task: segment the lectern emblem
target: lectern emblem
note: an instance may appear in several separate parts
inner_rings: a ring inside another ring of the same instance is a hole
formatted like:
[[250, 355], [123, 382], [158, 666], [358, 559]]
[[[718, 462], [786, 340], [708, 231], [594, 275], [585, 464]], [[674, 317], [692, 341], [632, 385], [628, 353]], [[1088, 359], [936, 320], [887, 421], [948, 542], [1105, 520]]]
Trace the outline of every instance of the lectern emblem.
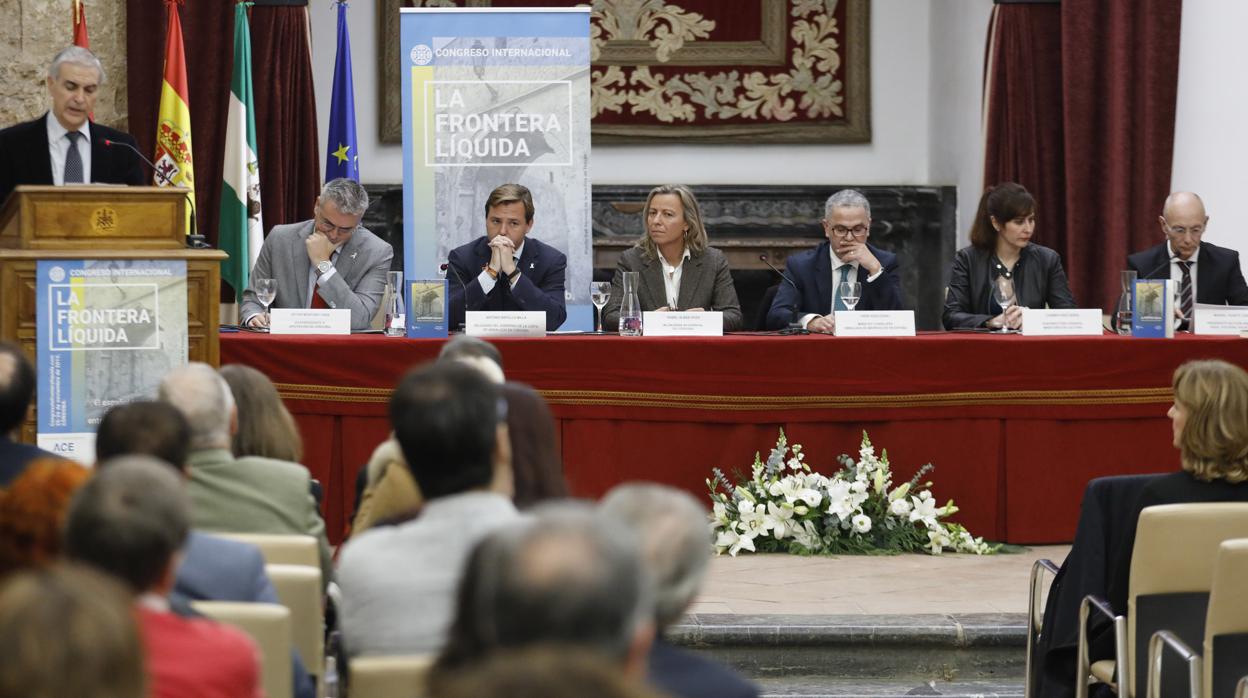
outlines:
[[97, 233], [111, 233], [115, 231], [117, 226], [117, 214], [115, 210], [106, 206], [94, 210], [91, 215], [91, 226], [93, 231]]

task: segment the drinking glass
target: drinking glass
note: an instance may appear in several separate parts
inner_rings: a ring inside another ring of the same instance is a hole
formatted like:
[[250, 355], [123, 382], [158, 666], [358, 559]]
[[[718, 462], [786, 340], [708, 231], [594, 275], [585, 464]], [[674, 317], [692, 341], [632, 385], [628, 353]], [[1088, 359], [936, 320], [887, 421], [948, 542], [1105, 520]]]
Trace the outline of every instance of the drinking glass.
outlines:
[[1011, 331], [1008, 325], [1004, 320], [1004, 316], [1009, 307], [1015, 304], [1015, 289], [1011, 278], [1004, 276], [998, 276], [994, 285], [994, 298], [1001, 307], [1003, 316], [1003, 323], [999, 333], [1008, 333]]
[[848, 281], [840, 283], [839, 287], [841, 300], [845, 305], [848, 310], [853, 311], [860, 299], [861, 289], [861, 283], [856, 281]]
[[266, 316], [269, 311], [269, 306], [275, 301], [276, 291], [275, 279], [271, 278], [257, 278], [253, 280], [253, 287], [258, 301], [262, 304]]
[[603, 333], [602, 312], [610, 297], [611, 286], [610, 282], [591, 282], [591, 301], [597, 311], [597, 333]]

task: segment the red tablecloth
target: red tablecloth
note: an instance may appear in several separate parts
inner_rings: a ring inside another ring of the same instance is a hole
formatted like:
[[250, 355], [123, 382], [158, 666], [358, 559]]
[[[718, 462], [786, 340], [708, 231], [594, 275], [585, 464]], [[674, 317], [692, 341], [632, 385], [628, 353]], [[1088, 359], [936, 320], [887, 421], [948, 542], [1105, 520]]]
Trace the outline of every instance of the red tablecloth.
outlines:
[[[932, 333], [912, 338], [740, 335], [718, 338], [629, 338], [583, 335], [497, 341], [509, 379], [533, 384], [547, 397], [557, 420], [566, 473], [575, 494], [595, 497], [623, 480], [659, 480], [701, 494], [710, 469], [747, 470], [755, 451], [770, 449], [780, 428], [805, 448], [810, 462], [831, 473], [839, 453], [856, 453], [862, 430], [888, 452], [899, 482], [930, 461], [938, 499], [954, 498], [962, 509], [957, 518], [978, 535], [1014, 542], [1059, 542], [1072, 536], [1083, 486], [1089, 478], [1111, 474], [1165, 471], [1179, 467], [1165, 414], [1170, 401], [1169, 381], [1174, 368], [1187, 359], [1217, 357], [1248, 366], [1248, 340], [1183, 336], [1169, 341], [1117, 337], [1053, 338]], [[325, 516], [331, 533], [340, 534], [351, 509], [355, 474], [387, 431], [386, 410], [390, 389], [405, 370], [435, 356], [443, 341], [395, 339], [373, 335], [304, 338], [246, 334], [221, 334], [221, 363], [244, 363], [265, 372], [276, 384], [304, 434], [306, 464], [326, 488]]]

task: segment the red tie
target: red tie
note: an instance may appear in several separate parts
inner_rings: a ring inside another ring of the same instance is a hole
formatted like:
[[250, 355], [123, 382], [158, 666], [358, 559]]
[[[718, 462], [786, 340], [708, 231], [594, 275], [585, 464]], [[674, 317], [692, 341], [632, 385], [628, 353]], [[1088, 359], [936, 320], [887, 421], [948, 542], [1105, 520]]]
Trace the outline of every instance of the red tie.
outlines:
[[330, 307], [326, 302], [319, 294], [319, 290], [314, 290], [309, 308], [314, 309], [329, 309]]

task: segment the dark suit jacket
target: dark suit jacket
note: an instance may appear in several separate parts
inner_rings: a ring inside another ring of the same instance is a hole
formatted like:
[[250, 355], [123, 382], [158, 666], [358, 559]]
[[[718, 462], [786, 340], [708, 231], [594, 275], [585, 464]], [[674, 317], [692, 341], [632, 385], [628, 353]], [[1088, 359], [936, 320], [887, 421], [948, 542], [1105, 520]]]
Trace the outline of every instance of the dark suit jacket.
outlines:
[[648, 680], [652, 685], [675, 698], [757, 698], [759, 692], [757, 687], [728, 667], [691, 651], [676, 647], [660, 637], [655, 639], [648, 660]]
[[33, 445], [11, 440], [7, 435], [0, 433], [0, 489], [7, 488], [12, 481], [20, 475], [31, 461], [43, 457], [60, 457], [52, 453], [40, 449]]
[[[46, 113], [43, 117], [0, 130], [0, 205], [4, 202], [15, 187], [20, 184], [53, 185], [46, 119], [50, 115]], [[91, 145], [91, 181], [95, 183], [138, 185], [146, 184], [139, 158], [126, 148], [105, 146], [104, 139], [135, 145], [135, 140], [127, 133], [89, 122]]]
[[517, 266], [520, 276], [513, 289], [502, 275], [487, 296], [476, 278], [491, 257], [488, 238], [484, 236], [450, 251], [448, 262], [452, 270], [449, 274], [451, 327], [458, 328], [464, 326], [466, 310], [507, 310], [546, 311], [547, 331], [557, 330], [566, 319], [565, 284], [566, 256], [558, 250], [532, 237], [526, 237], [521, 257]]
[[[767, 329], [783, 329], [796, 317], [808, 314], [829, 315], [832, 307], [832, 269], [829, 244], [826, 240], [814, 249], [789, 257], [786, 264], [786, 275], [796, 284], [797, 289], [782, 279], [767, 317]], [[871, 283], [867, 281], [869, 274], [860, 265], [856, 279], [862, 286], [861, 296], [856, 310], [902, 310], [897, 255], [868, 244], [868, 248], [882, 265], [883, 273]]]
[[[993, 253], [971, 246], [957, 251], [953, 264], [943, 315], [943, 324], [946, 329], [965, 329], [981, 327], [996, 314], [991, 312], [994, 281], [997, 275], [992, 263]], [[1076, 307], [1059, 255], [1052, 249], [1035, 244], [1029, 244], [1023, 250], [1013, 270], [1017, 305], [1032, 308], [1068, 309]]]
[[[1248, 305], [1248, 286], [1245, 282], [1237, 251], [1202, 242], [1199, 247], [1196, 269], [1196, 302], [1208, 304]], [[1169, 250], [1164, 242], [1151, 248], [1128, 256], [1127, 260], [1128, 270], [1135, 270], [1141, 279], [1170, 279]]]
[[[702, 253], [692, 254], [683, 264], [678, 300], [678, 309], [697, 308], [723, 312], [723, 331], [741, 330], [743, 321], [740, 306], [726, 258], [718, 249], [708, 247]], [[627, 250], [620, 256], [612, 283], [611, 295], [603, 311], [604, 329], [617, 330], [623, 293], [622, 272], [639, 272], [638, 296], [642, 311], [652, 311], [668, 305], [663, 275], [663, 265], [657, 256], [652, 259], [646, 257], [642, 248], [636, 247]]]

